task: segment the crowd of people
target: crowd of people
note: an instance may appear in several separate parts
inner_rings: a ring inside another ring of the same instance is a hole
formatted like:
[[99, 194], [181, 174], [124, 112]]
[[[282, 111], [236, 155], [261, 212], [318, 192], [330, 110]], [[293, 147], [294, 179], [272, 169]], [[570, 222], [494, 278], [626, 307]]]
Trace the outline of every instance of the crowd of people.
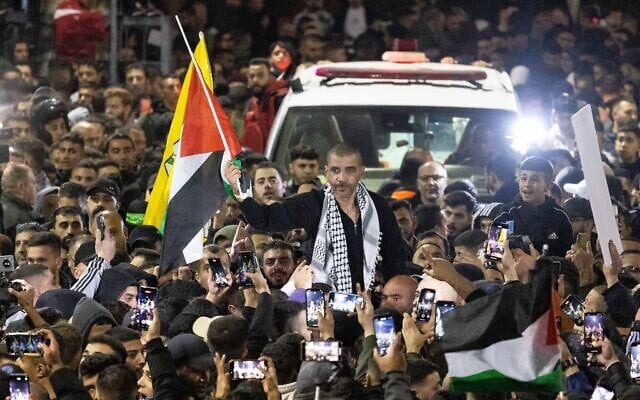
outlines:
[[[105, 56], [108, 7], [95, 0], [63, 0], [52, 11], [53, 42], [16, 37], [8, 41], [0, 65], [1, 234], [0, 307], [4, 336], [21, 332], [38, 338], [37, 353], [0, 344], [0, 397], [9, 396], [12, 375], [27, 374], [32, 399], [405, 399], [535, 399], [640, 398], [640, 212], [640, 133], [638, 111], [640, 76], [639, 10], [633, 2], [597, 1], [463, 1], [295, 0], [141, 1], [123, 11], [141, 16], [178, 12], [193, 46], [201, 30], [208, 39], [216, 93], [244, 149], [239, 156], [252, 184], [252, 197], [240, 196], [237, 183], [243, 171], [232, 163], [219, 166], [233, 189], [206, 228], [202, 259], [161, 274], [161, 251], [181, 251], [164, 245], [160, 228], [142, 223], [190, 58], [181, 37], [160, 46], [172, 46], [173, 72], [161, 75], [157, 66], [138, 61], [147, 43], [141, 32], [131, 28], [118, 55], [118, 77], [107, 76]], [[322, 155], [310, 146], [292, 147], [288, 166], [272, 162], [263, 155], [276, 112], [294, 77], [313, 64], [356, 60], [378, 60], [384, 50], [421, 50], [433, 62], [475, 64], [510, 73], [523, 113], [545, 122], [545, 131], [525, 154], [507, 151], [480, 161], [487, 188], [476, 188], [470, 180], [448, 180], [447, 165], [462, 161], [455, 153], [446, 160], [434, 160], [428, 148], [408, 149], [399, 171], [374, 192], [363, 185], [364, 168], [360, 152], [343, 142]], [[561, 393], [512, 393], [495, 386], [492, 393], [453, 393], [448, 386], [448, 367], [438, 342], [448, 334], [435, 324], [438, 307], [415, 304], [422, 289], [431, 289], [433, 300], [457, 307], [500, 292], [503, 288], [529, 284], [531, 271], [553, 267], [560, 298], [578, 299], [568, 316], [557, 308], [560, 363], [566, 389]], [[570, 117], [584, 104], [592, 105], [602, 160], [623, 246], [613, 250], [611, 266], [604, 263]], [[602, 314], [604, 325], [586, 352], [582, 317], [576, 310]], [[253, 251], [260, 267], [240, 272], [238, 260]], [[375, 316], [392, 315], [395, 329], [376, 332]], [[329, 291], [337, 298], [349, 296], [345, 311], [332, 310]], [[305, 346], [315, 360], [305, 360], [304, 342], [339, 342], [339, 352], [328, 343]], [[488, 234], [497, 225], [509, 231], [493, 237], [487, 247]], [[321, 290], [321, 296], [308, 303], [308, 289]]]

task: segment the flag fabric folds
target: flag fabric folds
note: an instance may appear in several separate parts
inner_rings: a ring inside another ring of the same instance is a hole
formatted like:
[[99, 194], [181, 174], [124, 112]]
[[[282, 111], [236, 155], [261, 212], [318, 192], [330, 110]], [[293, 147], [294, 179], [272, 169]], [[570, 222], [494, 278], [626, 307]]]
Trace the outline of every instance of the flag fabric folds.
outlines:
[[450, 389], [456, 392], [499, 392], [511, 391], [556, 392], [564, 390], [552, 297], [552, 279], [551, 267], [536, 273], [530, 284], [508, 287], [496, 293], [480, 298], [442, 316], [444, 336], [441, 342], [449, 369]]
[[[185, 77], [168, 136], [165, 150], [144, 219], [145, 224], [154, 225], [164, 234], [161, 261], [161, 273], [165, 273], [179, 266], [188, 264], [202, 257], [202, 230], [225, 199], [226, 195], [221, 175], [222, 160], [234, 157], [242, 150], [228, 118], [212, 92], [213, 80], [205, 42], [202, 38], [194, 51], [194, 56], [206, 84], [206, 88], [202, 85], [192, 62]], [[219, 124], [218, 128], [205, 94], [205, 89], [209, 93]], [[230, 154], [225, 156], [225, 148], [222, 138], [223, 134], [229, 147]]]

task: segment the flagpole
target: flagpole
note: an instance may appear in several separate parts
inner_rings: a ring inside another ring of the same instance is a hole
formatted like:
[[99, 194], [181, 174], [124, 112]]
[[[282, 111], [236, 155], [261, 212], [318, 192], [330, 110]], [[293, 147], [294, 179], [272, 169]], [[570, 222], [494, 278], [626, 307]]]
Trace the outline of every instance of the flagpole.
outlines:
[[[192, 63], [197, 74], [206, 96], [206, 98], [220, 136], [222, 140], [225, 150], [229, 155], [230, 158], [233, 157], [226, 139], [221, 126], [210, 95], [198, 64], [188, 42], [188, 41], [180, 21], [178, 15], [175, 15], [175, 18], [192, 61]], [[201, 31], [199, 34], [201, 40], [204, 36]]]

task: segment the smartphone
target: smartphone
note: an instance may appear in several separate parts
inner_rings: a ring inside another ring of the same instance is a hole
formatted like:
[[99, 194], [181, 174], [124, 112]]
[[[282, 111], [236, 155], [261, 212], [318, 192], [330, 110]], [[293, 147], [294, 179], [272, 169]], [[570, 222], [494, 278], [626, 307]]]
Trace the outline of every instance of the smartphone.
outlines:
[[101, 214], [97, 216], [96, 221], [97, 227], [101, 234], [101, 240], [104, 240], [105, 234], [106, 225], [105, 224], [105, 219], [103, 214]]
[[390, 314], [383, 314], [374, 317], [373, 321], [374, 325], [374, 329], [378, 351], [381, 356], [385, 356], [387, 353], [395, 338], [396, 334], [393, 316]]
[[494, 222], [490, 227], [486, 243], [485, 256], [488, 259], [497, 261], [501, 260], [504, 253], [505, 245], [509, 232], [509, 228], [507, 224]]
[[29, 400], [30, 396], [30, 392], [28, 376], [25, 374], [11, 374], [9, 378], [9, 382], [10, 400]]
[[562, 271], [562, 263], [559, 261], [552, 261], [553, 268], [552, 273], [553, 285], [553, 289], [557, 292], [559, 289], [558, 284], [559, 286], [559, 280], [560, 276], [563, 272]]
[[39, 347], [44, 341], [44, 336], [38, 333], [22, 332], [16, 332], [6, 334], [6, 341], [7, 349], [10, 354], [15, 356], [26, 355], [40, 355], [41, 353]]
[[337, 311], [348, 312], [346, 313], [356, 312], [356, 307], [358, 306], [362, 309], [364, 305], [364, 300], [361, 296], [353, 294], [347, 294], [334, 292], [330, 292], [329, 295], [328, 305], [332, 310]]
[[324, 296], [324, 292], [319, 289], [307, 289], [305, 293], [306, 305], [306, 316], [307, 326], [312, 327], [318, 327], [318, 322], [317, 313], [320, 312], [324, 316], [325, 301]]
[[255, 379], [260, 380], [264, 378], [264, 375], [260, 368], [266, 369], [266, 363], [261, 360], [232, 360], [231, 363], [232, 379], [234, 380]]
[[157, 289], [153, 287], [140, 286], [138, 291], [137, 302], [137, 307], [134, 313], [133, 329], [140, 330], [148, 330], [153, 318], [153, 311], [155, 307], [157, 293]]
[[601, 348], [597, 344], [599, 341], [604, 339], [604, 325], [603, 314], [598, 312], [593, 313], [589, 312], [584, 314], [584, 336], [585, 350], [589, 353], [601, 353]]
[[581, 299], [577, 295], [570, 294], [565, 298], [560, 307], [563, 312], [570, 317], [573, 322], [577, 325], [583, 325], [584, 311], [584, 305]]
[[587, 250], [587, 246], [590, 240], [590, 234], [588, 233], [578, 233], [577, 235], [577, 239], [576, 243], [579, 248], [585, 251]]
[[434, 304], [436, 291], [432, 289], [427, 288], [423, 288], [420, 292], [417, 303], [416, 308], [416, 321], [429, 321], [432, 311]]
[[630, 361], [630, 376], [633, 380], [638, 381], [640, 377], [640, 342], [633, 342], [630, 347], [628, 356]]
[[10, 146], [5, 144], [0, 144], [0, 163], [5, 163], [9, 162], [10, 158]]
[[230, 286], [230, 284], [226, 277], [226, 273], [224, 268], [220, 259], [216, 258], [210, 258], [208, 260], [210, 267], [210, 271], [211, 277], [215, 282], [217, 286], [222, 287], [226, 287]]
[[336, 341], [312, 341], [310, 342], [302, 342], [303, 352], [302, 350], [303, 361], [316, 361], [339, 362], [342, 350], [341, 347], [340, 342]]
[[250, 273], [256, 273], [258, 266], [258, 261], [254, 253], [250, 251], [245, 252], [240, 252], [238, 255], [238, 282], [241, 287], [252, 287], [253, 285], [251, 279], [245, 274]]
[[444, 332], [442, 324], [442, 316], [446, 313], [454, 309], [455, 309], [455, 303], [451, 301], [436, 301], [436, 317], [435, 328], [436, 338], [440, 339], [444, 336]]

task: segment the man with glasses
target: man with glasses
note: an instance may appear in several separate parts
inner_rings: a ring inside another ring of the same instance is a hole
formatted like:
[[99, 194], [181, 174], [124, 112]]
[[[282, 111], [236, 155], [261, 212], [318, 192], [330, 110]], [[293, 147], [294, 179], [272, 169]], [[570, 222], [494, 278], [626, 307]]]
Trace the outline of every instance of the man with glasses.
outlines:
[[38, 222], [29, 222], [27, 223], [20, 224], [16, 226], [15, 247], [14, 255], [16, 263], [16, 267], [20, 267], [28, 263], [27, 252], [29, 239], [36, 233], [46, 231]]
[[281, 289], [287, 283], [295, 268], [294, 261], [294, 250], [292, 246], [285, 242], [281, 241], [276, 241], [265, 244], [263, 256], [263, 271], [271, 289]]
[[444, 190], [448, 183], [447, 171], [441, 163], [434, 161], [428, 161], [421, 166], [418, 170], [417, 184], [418, 192], [411, 200], [411, 204], [414, 209], [423, 204], [435, 204], [440, 206], [444, 194]]

